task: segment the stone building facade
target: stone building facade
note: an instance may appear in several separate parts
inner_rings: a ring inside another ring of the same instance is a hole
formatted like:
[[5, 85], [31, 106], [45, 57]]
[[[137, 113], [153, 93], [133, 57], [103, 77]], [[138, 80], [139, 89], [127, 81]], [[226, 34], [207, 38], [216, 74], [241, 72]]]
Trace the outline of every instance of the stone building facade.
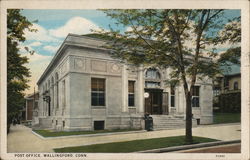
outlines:
[[33, 120], [37, 122], [38, 122], [38, 120], [34, 120], [34, 117], [37, 117], [38, 113], [38, 106], [39, 94], [37, 91], [36, 93], [30, 94], [25, 97], [25, 106], [22, 110], [21, 115], [22, 113], [21, 118], [22, 116], [21, 120], [24, 121], [33, 121]]
[[[158, 117], [166, 116], [173, 117], [179, 117], [184, 123], [185, 115], [185, 100], [183, 86], [167, 87], [164, 82], [168, 78], [170, 69], [162, 70], [148, 66], [135, 67], [122, 63], [110, 56], [109, 50], [103, 48], [105, 41], [100, 39], [77, 35], [69, 34], [64, 41], [49, 65], [40, 78], [38, 82], [38, 86], [40, 95], [39, 104], [39, 123], [40, 127], [66, 131], [73, 130], [121, 129], [126, 128], [134, 128], [141, 129], [145, 126], [143, 118], [145, 113]], [[195, 123], [208, 124], [212, 123], [213, 116], [212, 111], [212, 80], [204, 77], [203, 81], [197, 79], [195, 94], [193, 98], [193, 117]]]

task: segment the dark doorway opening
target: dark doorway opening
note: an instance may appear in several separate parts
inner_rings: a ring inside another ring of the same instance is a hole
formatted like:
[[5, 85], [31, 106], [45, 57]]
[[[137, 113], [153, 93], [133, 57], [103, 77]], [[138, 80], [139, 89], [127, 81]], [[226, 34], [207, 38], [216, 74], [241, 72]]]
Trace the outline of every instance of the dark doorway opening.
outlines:
[[104, 121], [94, 121], [94, 130], [104, 130]]
[[163, 90], [161, 89], [145, 89], [145, 93], [146, 91], [149, 95], [149, 97], [145, 98], [145, 113], [152, 114], [161, 114], [163, 113], [162, 104], [162, 100]]
[[51, 101], [49, 99], [48, 104], [48, 116], [51, 116]]

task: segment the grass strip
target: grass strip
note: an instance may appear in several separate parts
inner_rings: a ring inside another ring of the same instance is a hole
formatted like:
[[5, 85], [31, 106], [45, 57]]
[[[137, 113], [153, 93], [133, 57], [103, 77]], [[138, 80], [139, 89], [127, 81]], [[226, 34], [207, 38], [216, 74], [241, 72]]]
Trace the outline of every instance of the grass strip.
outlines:
[[232, 123], [241, 122], [241, 114], [239, 113], [214, 113], [214, 124], [228, 123]]
[[[188, 145], [185, 141], [185, 136], [177, 136], [175, 137], [169, 137], [159, 138], [147, 139], [137, 140], [122, 142], [108, 143], [91, 145], [61, 148], [54, 149], [55, 152], [62, 153], [77, 153], [81, 152], [86, 153], [124, 153], [140, 151], [154, 149], [170, 147], [177, 146]], [[193, 144], [209, 142], [218, 141], [218, 140], [208, 138], [198, 137], [193, 137]]]

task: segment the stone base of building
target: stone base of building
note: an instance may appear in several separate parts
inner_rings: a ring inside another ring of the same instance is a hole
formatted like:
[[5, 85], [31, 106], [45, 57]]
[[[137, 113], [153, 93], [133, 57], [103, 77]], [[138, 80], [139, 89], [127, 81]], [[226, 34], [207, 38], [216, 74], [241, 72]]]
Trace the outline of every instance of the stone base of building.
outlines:
[[105, 129], [105, 130], [126, 129], [143, 129], [144, 127], [144, 121], [142, 116], [138, 115], [133, 116], [127, 115], [117, 116], [119, 115], [112, 115], [114, 116], [102, 117], [87, 117], [67, 118], [56, 117], [50, 118], [39, 118], [40, 129], [41, 128], [50, 128], [54, 130], [61, 131], [86, 131], [101, 130]]
[[213, 115], [208, 115], [206, 116], [201, 116], [200, 124], [213, 124]]
[[[58, 131], [84, 131], [105, 130], [127, 129], [145, 129], [145, 123], [144, 118], [143, 116], [138, 114], [139, 115], [133, 114], [135, 115], [111, 115], [107, 117], [94, 116], [92, 117], [88, 116], [76, 117], [75, 118], [71, 117], [65, 118], [67, 117], [47, 117], [39, 118], [39, 125], [41, 129], [47, 128], [52, 129]], [[212, 124], [213, 122], [213, 116], [207, 115], [209, 116], [204, 116], [196, 117], [192, 119], [192, 126], [195, 127], [200, 124]], [[183, 115], [180, 117], [176, 116], [171, 127], [175, 123], [180, 128], [185, 127], [185, 116]], [[183, 122], [181, 123], [177, 123], [177, 117], [180, 121], [182, 118]], [[166, 125], [170, 123], [168, 119]], [[156, 119], [155, 118], [154, 123], [156, 122], [157, 123]], [[162, 116], [158, 116], [160, 117], [164, 117], [164, 115]], [[165, 115], [166, 118], [169, 115]], [[170, 127], [166, 127], [164, 128], [168, 128]]]

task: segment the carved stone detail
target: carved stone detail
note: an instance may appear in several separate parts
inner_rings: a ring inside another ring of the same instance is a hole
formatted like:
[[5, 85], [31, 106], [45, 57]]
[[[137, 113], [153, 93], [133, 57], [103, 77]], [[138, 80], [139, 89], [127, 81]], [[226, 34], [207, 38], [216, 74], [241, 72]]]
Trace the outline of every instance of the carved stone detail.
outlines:
[[103, 72], [107, 72], [107, 62], [103, 61], [96, 60], [92, 60], [91, 63], [91, 69], [92, 71]]
[[111, 63], [110, 67], [111, 65], [110, 70], [110, 72], [113, 73], [121, 73], [121, 68], [118, 64], [112, 63]]
[[79, 58], [75, 58], [74, 61], [74, 68], [77, 69], [81, 69], [81, 70], [85, 68], [85, 66], [84, 59]]

